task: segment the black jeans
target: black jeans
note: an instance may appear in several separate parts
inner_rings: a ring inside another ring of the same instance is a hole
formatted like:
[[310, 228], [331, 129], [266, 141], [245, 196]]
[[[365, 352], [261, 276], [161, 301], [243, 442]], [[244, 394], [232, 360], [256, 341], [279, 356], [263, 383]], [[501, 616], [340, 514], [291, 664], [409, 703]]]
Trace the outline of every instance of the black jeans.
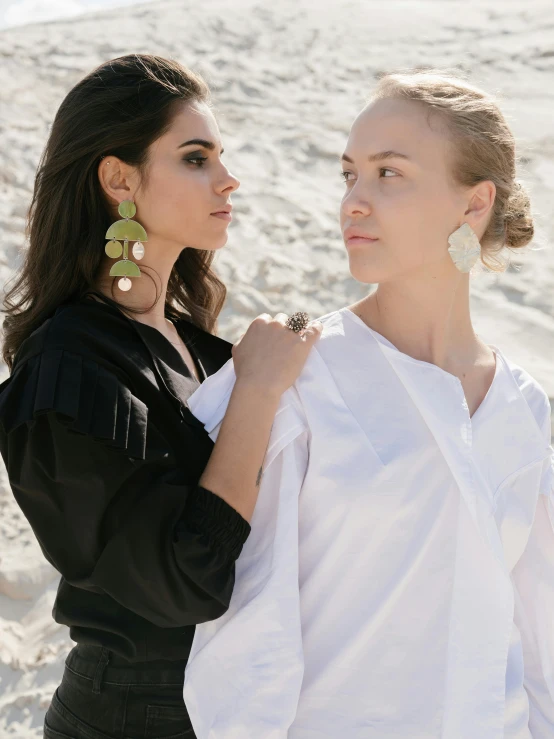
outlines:
[[183, 698], [183, 688], [185, 663], [181, 660], [174, 662], [163, 660], [153, 662], [131, 663], [105, 648], [77, 644], [70, 652], [66, 660], [62, 681], [54, 694], [44, 722], [44, 739], [196, 739]]

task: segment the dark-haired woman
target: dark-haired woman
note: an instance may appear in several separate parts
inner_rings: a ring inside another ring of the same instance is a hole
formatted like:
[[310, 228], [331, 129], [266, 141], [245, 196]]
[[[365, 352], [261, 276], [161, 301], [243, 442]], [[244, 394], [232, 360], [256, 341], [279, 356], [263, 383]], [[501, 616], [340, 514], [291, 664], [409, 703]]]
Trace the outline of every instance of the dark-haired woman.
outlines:
[[[29, 247], [23, 267], [5, 300], [4, 357], [12, 373], [0, 387], [0, 448], [15, 497], [34, 530], [46, 558], [62, 574], [53, 610], [55, 621], [68, 625], [76, 645], [68, 656], [63, 677], [45, 717], [44, 736], [50, 739], [195, 737], [183, 699], [184, 672], [196, 624], [220, 617], [228, 608], [233, 588], [236, 560], [247, 537], [260, 483], [260, 469], [281, 394], [294, 382], [322, 328], [316, 322], [299, 331], [283, 314], [258, 316], [235, 346], [213, 335], [226, 290], [210, 268], [214, 253], [226, 244], [232, 194], [240, 184], [223, 164], [220, 134], [209, 105], [208, 90], [201, 79], [174, 62], [150, 55], [130, 55], [105, 63], [75, 85], [58, 110], [36, 180], [28, 225]], [[185, 403], [194, 390], [233, 355], [238, 381], [216, 446]]]

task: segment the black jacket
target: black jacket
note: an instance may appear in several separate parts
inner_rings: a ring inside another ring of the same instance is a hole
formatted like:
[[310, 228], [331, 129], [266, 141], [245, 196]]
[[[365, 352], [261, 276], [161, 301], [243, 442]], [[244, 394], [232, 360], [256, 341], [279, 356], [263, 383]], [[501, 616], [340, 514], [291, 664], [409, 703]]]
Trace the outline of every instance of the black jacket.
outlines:
[[[197, 485], [214, 445], [203, 425], [184, 404], [200, 383], [190, 373], [178, 350], [156, 329], [129, 318], [110, 305], [86, 298], [62, 306], [21, 345], [10, 377], [0, 385], [0, 448], [15, 498], [32, 527], [46, 558], [62, 574], [53, 610], [54, 620], [70, 627], [71, 640], [105, 647], [134, 662], [158, 659], [187, 660], [196, 624], [217, 618], [227, 610], [234, 584], [235, 562], [250, 532], [250, 524], [219, 496]], [[205, 377], [217, 371], [231, 356], [231, 344], [196, 327], [186, 317], [174, 322]]]

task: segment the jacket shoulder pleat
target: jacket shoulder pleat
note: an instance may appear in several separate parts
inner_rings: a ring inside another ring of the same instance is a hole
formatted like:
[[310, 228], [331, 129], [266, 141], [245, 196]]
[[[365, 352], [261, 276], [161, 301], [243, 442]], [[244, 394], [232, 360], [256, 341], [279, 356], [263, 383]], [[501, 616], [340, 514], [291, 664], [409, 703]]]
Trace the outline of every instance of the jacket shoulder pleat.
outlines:
[[53, 411], [59, 414], [59, 420], [72, 432], [88, 435], [132, 457], [139, 459], [145, 459], [148, 410], [146, 404], [134, 395], [126, 383], [114, 373], [89, 357], [61, 348], [46, 348], [18, 365], [12, 375], [0, 385], [0, 422], [4, 430], [8, 434], [22, 424], [32, 422], [38, 415]]

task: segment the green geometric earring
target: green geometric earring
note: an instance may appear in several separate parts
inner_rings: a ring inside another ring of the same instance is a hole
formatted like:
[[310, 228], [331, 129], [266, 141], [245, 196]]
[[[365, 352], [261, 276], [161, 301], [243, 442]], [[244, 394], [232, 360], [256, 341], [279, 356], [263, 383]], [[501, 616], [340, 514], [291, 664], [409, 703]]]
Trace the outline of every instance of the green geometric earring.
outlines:
[[[116, 262], [110, 269], [110, 276], [121, 276], [118, 285], [121, 290], [126, 291], [131, 289], [132, 283], [129, 277], [140, 277], [141, 273], [137, 265], [128, 259], [128, 240], [135, 241], [132, 251], [134, 258], [141, 260], [145, 254], [142, 242], [149, 240], [145, 230], [137, 221], [129, 220], [136, 214], [136, 206], [132, 200], [125, 200], [119, 204], [118, 211], [122, 218], [111, 225], [106, 233], [105, 238], [112, 239], [105, 245], [105, 253], [111, 258], [118, 259], [123, 253], [123, 260]], [[123, 246], [118, 239], [124, 239]]]

